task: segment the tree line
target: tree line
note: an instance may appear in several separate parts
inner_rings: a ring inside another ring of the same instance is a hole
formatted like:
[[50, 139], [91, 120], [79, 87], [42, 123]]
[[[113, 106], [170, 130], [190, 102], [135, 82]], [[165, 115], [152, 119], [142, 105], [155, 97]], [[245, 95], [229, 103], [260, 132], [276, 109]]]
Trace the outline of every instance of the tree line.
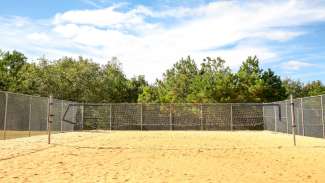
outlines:
[[112, 58], [104, 66], [94, 62], [90, 59], [80, 57], [76, 59], [67, 56], [57, 60], [49, 60], [43, 57], [34, 62], [28, 62], [27, 58], [23, 53], [16, 51], [0, 51], [0, 90], [33, 95], [46, 96], [52, 95], [56, 98], [66, 100], [82, 102], [144, 102], [167, 103], [203, 103], [226, 102], [272, 102], [286, 99], [291, 93], [296, 97], [302, 97], [323, 94], [325, 93], [325, 86], [319, 81], [313, 81], [306, 84], [298, 80], [288, 79], [283, 80], [270, 69], [264, 70], [259, 66], [259, 60], [256, 56], [247, 58], [241, 65], [237, 72], [233, 72], [230, 68], [225, 65], [225, 59], [206, 57], [199, 66], [191, 57], [183, 58], [176, 62], [171, 68], [164, 72], [162, 79], [157, 79], [154, 84], [148, 84], [143, 75], [136, 76], [130, 79], [126, 77], [117, 58]]

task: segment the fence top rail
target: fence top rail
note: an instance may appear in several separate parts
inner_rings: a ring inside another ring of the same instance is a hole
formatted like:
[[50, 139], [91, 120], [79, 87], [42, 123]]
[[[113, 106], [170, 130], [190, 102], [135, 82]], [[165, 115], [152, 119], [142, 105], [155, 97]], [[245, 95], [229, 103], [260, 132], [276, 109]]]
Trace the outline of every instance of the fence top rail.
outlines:
[[4, 91], [0, 90], [0, 93], [6, 93], [14, 95], [24, 96], [28, 97], [39, 98], [43, 98], [44, 99], [49, 97], [44, 97], [36, 95], [32, 95], [28, 94], [17, 93], [6, 91]]
[[129, 103], [125, 102], [117, 103], [79, 103], [68, 101], [65, 102], [71, 102], [71, 105], [76, 106], [80, 106], [84, 105], [95, 106], [114, 105], [142, 105], [140, 104], [147, 105], [183, 105], [226, 105], [224, 106], [231, 105], [240, 105], [263, 106], [267, 106], [273, 103]]

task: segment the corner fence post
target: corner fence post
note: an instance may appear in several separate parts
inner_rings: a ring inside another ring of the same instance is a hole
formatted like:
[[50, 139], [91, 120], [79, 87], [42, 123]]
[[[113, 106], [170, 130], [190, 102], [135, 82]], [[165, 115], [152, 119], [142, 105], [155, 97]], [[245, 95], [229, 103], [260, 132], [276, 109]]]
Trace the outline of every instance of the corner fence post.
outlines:
[[230, 130], [233, 131], [233, 104], [230, 104]]
[[6, 135], [7, 121], [7, 116], [8, 102], [8, 94], [9, 93], [5, 92], [5, 107], [4, 122], [4, 126], [3, 139], [6, 140]]
[[30, 95], [29, 100], [29, 111], [28, 124], [29, 134], [29, 138], [31, 135], [31, 117], [32, 105], [31, 100], [32, 102], [32, 98]]
[[142, 132], [143, 128], [143, 104], [142, 103], [140, 104], [141, 110], [140, 108], [141, 119], [140, 128]]
[[325, 128], [324, 113], [323, 99], [323, 95], [319, 96], [321, 97], [321, 118], [323, 130], [323, 138], [325, 138]]
[[295, 147], [296, 145], [295, 130], [296, 127], [295, 122], [295, 115], [294, 106], [293, 97], [294, 96], [290, 95], [290, 99], [291, 111], [291, 120], [292, 132], [294, 144]]
[[47, 122], [48, 128], [48, 144], [52, 143], [51, 142], [51, 125], [53, 121], [53, 108], [52, 110], [53, 104], [53, 98], [51, 95], [48, 99], [48, 124]]
[[305, 132], [304, 117], [304, 113], [303, 102], [303, 98], [301, 98], [301, 107], [300, 105], [301, 109], [301, 116], [302, 128], [302, 132], [303, 134], [301, 135], [305, 136]]
[[173, 130], [173, 126], [172, 117], [172, 104], [170, 104], [169, 117], [170, 126], [170, 130]]

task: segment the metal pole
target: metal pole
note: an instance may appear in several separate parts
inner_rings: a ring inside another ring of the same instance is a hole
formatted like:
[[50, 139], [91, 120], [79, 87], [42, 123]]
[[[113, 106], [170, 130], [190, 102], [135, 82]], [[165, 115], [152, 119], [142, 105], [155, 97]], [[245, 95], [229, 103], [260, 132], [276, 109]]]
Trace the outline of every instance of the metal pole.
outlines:
[[32, 106], [31, 102], [32, 98], [30, 95], [29, 100], [29, 117], [28, 121], [29, 127], [28, 126], [29, 130], [29, 138], [31, 135], [31, 116]]
[[[233, 106], [234, 105], [230, 104], [230, 126], [232, 132], [233, 130]], [[263, 109], [264, 109], [264, 108], [263, 107]]]
[[304, 119], [304, 115], [303, 102], [303, 98], [301, 98], [301, 116], [302, 120], [301, 118], [302, 124], [302, 131], [304, 137], [305, 135], [305, 130]]
[[52, 143], [51, 142], [51, 125], [53, 121], [53, 116], [55, 116], [51, 113], [53, 112], [52, 110], [53, 102], [53, 98], [51, 95], [48, 100], [49, 101], [48, 104], [49, 102], [48, 109], [48, 115], [49, 113], [48, 118], [48, 144]]
[[170, 130], [173, 130], [173, 126], [172, 122], [173, 124], [172, 119], [172, 104], [170, 104], [170, 112], [169, 116], [170, 124]]
[[6, 134], [7, 120], [7, 115], [8, 101], [8, 94], [9, 93], [5, 92], [5, 107], [4, 122], [4, 131], [3, 135], [4, 141], [6, 138]]
[[60, 128], [61, 134], [63, 131], [63, 117], [64, 113], [63, 115], [64, 103], [62, 99], [61, 102], [61, 111], [60, 124]]
[[141, 118], [140, 126], [141, 132], [143, 129], [143, 105], [141, 102], [140, 106], [141, 108], [140, 112]]
[[293, 97], [291, 94], [290, 98], [291, 110], [291, 118], [292, 132], [294, 144], [296, 146], [295, 130], [296, 125], [295, 124], [295, 119], [294, 108]]
[[49, 125], [49, 112], [50, 104], [50, 100], [51, 99], [47, 98], [48, 99], [47, 104], [47, 120], [46, 127], [47, 131], [49, 127], [48, 123]]
[[276, 108], [274, 105], [273, 109], [274, 113], [274, 124], [275, 132], [277, 132], [278, 131], [277, 126], [277, 119]]
[[325, 138], [325, 128], [324, 113], [323, 98], [323, 96], [319, 96], [321, 97], [321, 117], [323, 129], [323, 138]]
[[110, 117], [109, 115], [110, 121], [110, 133], [112, 130], [112, 104], [110, 104]]
[[81, 118], [80, 121], [81, 119], [80, 129], [78, 130], [83, 130], [84, 116], [84, 103], [83, 101], [80, 111], [81, 109]]
[[203, 130], [203, 106], [204, 105], [200, 104], [200, 120], [201, 130]]
[[285, 104], [286, 108], [285, 106], [286, 116], [286, 121], [287, 135], [289, 132], [289, 125], [288, 116], [288, 112], [287, 101], [286, 99]]

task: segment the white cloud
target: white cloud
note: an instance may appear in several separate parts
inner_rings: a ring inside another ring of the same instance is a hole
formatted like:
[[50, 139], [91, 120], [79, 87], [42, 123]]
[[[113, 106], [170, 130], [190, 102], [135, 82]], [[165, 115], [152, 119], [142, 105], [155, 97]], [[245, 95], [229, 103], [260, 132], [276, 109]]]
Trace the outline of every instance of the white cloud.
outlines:
[[33, 41], [42, 42], [46, 42], [50, 41], [50, 38], [44, 33], [39, 33], [35, 32], [37, 33], [32, 33], [28, 35], [27, 34], [27, 38]]
[[[65, 55], [69, 56], [80, 55], [94, 58], [94, 60], [103, 63], [112, 56], [116, 56], [122, 61], [124, 70], [128, 76], [143, 74], [151, 81], [158, 77], [177, 60], [188, 55], [192, 56], [199, 61], [204, 57], [209, 56], [213, 57], [220, 56], [227, 60], [229, 65], [233, 68], [237, 68], [248, 55], [257, 55], [262, 62], [274, 60], [281, 55], [267, 44], [267, 40], [284, 42], [309, 32], [299, 30], [295, 27], [319, 21], [325, 21], [325, 6], [304, 1], [273, 1], [261, 3], [255, 1], [244, 4], [233, 1], [218, 1], [195, 7], [178, 7], [162, 9], [155, 9], [141, 5], [129, 10], [121, 10], [122, 4], [100, 9], [90, 10], [76, 10], [58, 13], [45, 25], [26, 20], [22, 18], [16, 21], [0, 19], [0, 34], [2, 38], [0, 42], [0, 47], [8, 49], [17, 48], [32, 56], [39, 56], [45, 54], [51, 58]], [[226, 45], [234, 45], [228, 49]], [[23, 27], [18, 30], [17, 26]]]
[[314, 64], [313, 64], [301, 61], [292, 60], [290, 61], [289, 61], [285, 63], [281, 64], [282, 68], [286, 70], [290, 70], [288, 71], [292, 70], [297, 71], [301, 69], [302, 68], [311, 67], [316, 65]]

